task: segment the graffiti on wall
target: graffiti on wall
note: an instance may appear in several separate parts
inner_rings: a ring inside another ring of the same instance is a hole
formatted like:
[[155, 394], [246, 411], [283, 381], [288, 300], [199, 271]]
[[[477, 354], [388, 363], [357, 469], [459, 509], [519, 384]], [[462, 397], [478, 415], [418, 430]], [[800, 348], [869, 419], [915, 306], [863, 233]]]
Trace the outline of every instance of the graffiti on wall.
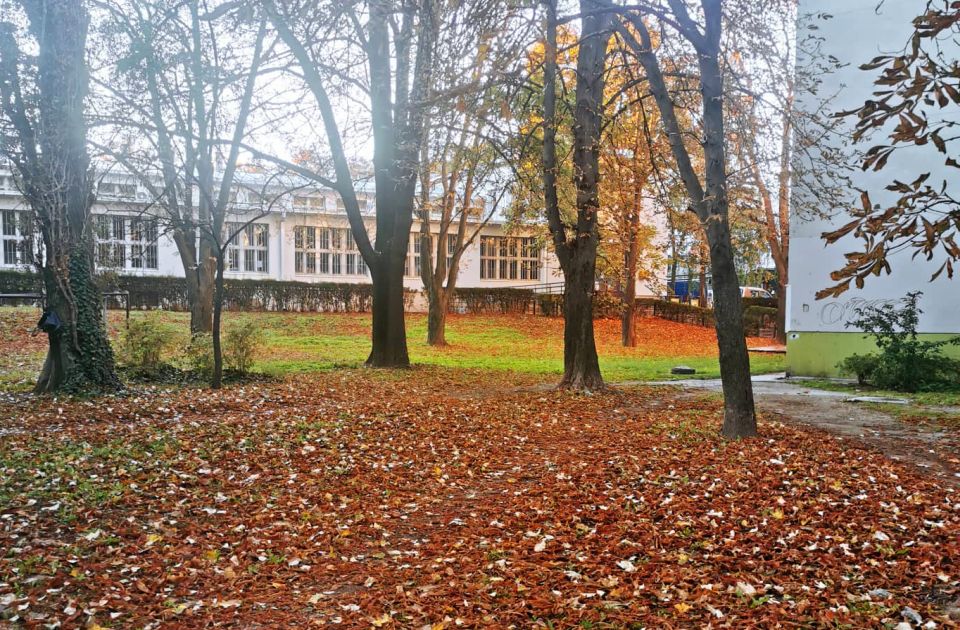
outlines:
[[858, 311], [869, 308], [891, 309], [896, 307], [901, 300], [900, 298], [888, 299], [876, 299], [870, 300], [862, 298], [852, 298], [845, 301], [833, 301], [825, 303], [820, 310], [820, 324], [831, 326], [840, 324], [845, 325], [858, 318]]

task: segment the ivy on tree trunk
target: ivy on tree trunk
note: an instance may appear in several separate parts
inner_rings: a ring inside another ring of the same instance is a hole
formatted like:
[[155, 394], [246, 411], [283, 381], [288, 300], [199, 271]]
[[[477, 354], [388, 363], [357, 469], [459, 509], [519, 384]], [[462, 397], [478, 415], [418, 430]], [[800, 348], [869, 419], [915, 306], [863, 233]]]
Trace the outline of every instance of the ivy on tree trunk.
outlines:
[[89, 213], [94, 199], [87, 150], [84, 102], [88, 89], [88, 69], [86, 65], [86, 45], [89, 17], [81, 0], [19, 0], [37, 49], [34, 85], [29, 87], [18, 69], [25, 59], [11, 24], [0, 25], [0, 107], [12, 126], [12, 133], [2, 145], [21, 180], [22, 188], [36, 219], [44, 250], [39, 265], [44, 284], [49, 345], [47, 356], [35, 388], [37, 393], [64, 391], [110, 391], [120, 388], [103, 314], [101, 293], [94, 280], [94, 245]]

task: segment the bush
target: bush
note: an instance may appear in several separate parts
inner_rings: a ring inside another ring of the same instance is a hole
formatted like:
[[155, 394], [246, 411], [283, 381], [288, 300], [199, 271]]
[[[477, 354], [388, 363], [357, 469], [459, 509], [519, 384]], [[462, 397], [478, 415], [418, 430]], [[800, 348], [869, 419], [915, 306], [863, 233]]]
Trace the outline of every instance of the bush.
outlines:
[[264, 340], [264, 336], [261, 327], [257, 325], [255, 321], [249, 319], [242, 323], [233, 325], [227, 329], [225, 335], [224, 361], [227, 367], [243, 375], [249, 372], [254, 360], [261, 351]]
[[183, 356], [188, 368], [205, 380], [211, 378], [213, 373], [214, 362], [212, 342], [212, 335], [209, 333], [193, 333], [183, 349]]
[[910, 392], [936, 390], [948, 385], [956, 385], [960, 376], [960, 362], [943, 356], [942, 349], [948, 345], [960, 345], [960, 337], [942, 341], [931, 342], [919, 340], [917, 330], [921, 310], [917, 307], [921, 292], [911, 292], [904, 299], [902, 308], [867, 307], [857, 309], [858, 318], [846, 325], [860, 328], [873, 337], [880, 354], [855, 355], [837, 364], [841, 369], [857, 375], [857, 379], [882, 389]]
[[529, 311], [534, 295], [532, 289], [512, 288], [457, 288], [454, 298], [448, 306], [448, 312], [467, 314], [501, 314], [524, 313]]
[[856, 376], [859, 385], [865, 385], [872, 380], [872, 376], [879, 362], [879, 357], [875, 354], [859, 355], [861, 354], [853, 354], [837, 364], [841, 374]]
[[170, 327], [162, 324], [156, 316], [152, 314], [128, 322], [126, 329], [121, 332], [119, 347], [121, 360], [128, 366], [141, 373], [156, 373], [163, 365], [163, 352], [172, 345], [173, 338]]
[[594, 293], [592, 302], [594, 319], [614, 319], [619, 318], [623, 315], [624, 307], [623, 300], [616, 294], [610, 291], [599, 291]]

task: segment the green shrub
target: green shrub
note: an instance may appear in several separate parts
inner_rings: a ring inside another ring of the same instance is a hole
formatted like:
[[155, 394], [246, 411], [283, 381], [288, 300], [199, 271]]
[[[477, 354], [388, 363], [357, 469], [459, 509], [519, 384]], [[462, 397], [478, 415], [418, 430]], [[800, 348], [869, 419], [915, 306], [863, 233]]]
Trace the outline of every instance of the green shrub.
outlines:
[[226, 330], [224, 337], [225, 344], [224, 353], [224, 359], [227, 367], [245, 375], [249, 372], [255, 359], [263, 346], [264, 340], [262, 329], [254, 320], [249, 319], [242, 323], [233, 325]]
[[594, 319], [615, 319], [621, 317], [624, 310], [623, 300], [615, 293], [608, 291], [599, 291], [594, 293], [592, 302]]
[[864, 385], [870, 382], [879, 362], [879, 357], [875, 354], [859, 355], [861, 354], [854, 354], [841, 361], [837, 365], [842, 375], [855, 375], [859, 384]]
[[183, 357], [188, 368], [196, 373], [203, 379], [209, 379], [213, 373], [214, 362], [212, 340], [212, 335], [209, 333], [193, 333], [183, 349]]
[[124, 364], [141, 372], [150, 373], [158, 371], [163, 364], [163, 354], [172, 344], [174, 337], [169, 326], [163, 325], [153, 313], [146, 316], [129, 321], [127, 327], [121, 332], [119, 347], [121, 360]]
[[[942, 349], [948, 345], [960, 345], [960, 337], [937, 342], [921, 341], [918, 337], [917, 328], [922, 311], [917, 307], [921, 292], [911, 292], [905, 297], [901, 308], [880, 307], [872, 306], [855, 310], [859, 318], [846, 325], [860, 328], [872, 336], [879, 350], [879, 354], [860, 355], [849, 368], [859, 367], [868, 383], [879, 388], [910, 392], [937, 390], [949, 385], [956, 385], [960, 376], [960, 362], [943, 356]], [[860, 378], [860, 372], [850, 369], [854, 373]]]

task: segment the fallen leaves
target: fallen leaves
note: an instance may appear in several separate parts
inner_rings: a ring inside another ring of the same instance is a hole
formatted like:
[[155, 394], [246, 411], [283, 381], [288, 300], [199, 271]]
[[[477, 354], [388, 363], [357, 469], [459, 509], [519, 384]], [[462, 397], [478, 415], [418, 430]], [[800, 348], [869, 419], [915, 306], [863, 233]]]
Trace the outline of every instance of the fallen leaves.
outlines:
[[99, 401], [24, 400], [0, 404], [0, 429], [17, 428], [0, 443], [0, 616], [15, 623], [123, 627], [287, 626], [320, 625], [397, 628], [513, 627], [641, 624], [648, 627], [896, 626], [907, 607], [928, 622], [958, 595], [960, 496], [901, 465], [824, 434], [764, 422], [761, 438], [729, 444], [717, 436], [722, 410], [718, 402], [681, 398], [667, 389], [632, 389], [588, 396], [535, 388], [499, 388], [488, 374], [419, 368], [403, 373], [349, 370], [223, 391], [157, 389]]

